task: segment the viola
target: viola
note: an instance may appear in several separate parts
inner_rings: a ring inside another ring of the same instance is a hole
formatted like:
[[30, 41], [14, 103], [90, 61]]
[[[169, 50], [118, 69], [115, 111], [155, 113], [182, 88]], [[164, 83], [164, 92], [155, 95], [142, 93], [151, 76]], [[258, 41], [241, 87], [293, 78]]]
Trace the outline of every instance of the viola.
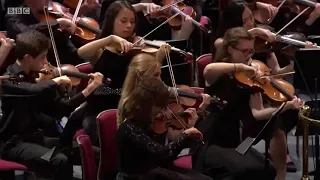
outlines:
[[[76, 23], [77, 27], [74, 35], [76, 39], [83, 43], [86, 43], [96, 39], [97, 35], [101, 33], [101, 30], [99, 29], [99, 25], [94, 19], [87, 17], [79, 17], [76, 19]], [[68, 8], [64, 7], [62, 4], [55, 2], [49, 1], [48, 8], [49, 17], [47, 18], [50, 20], [55, 20], [59, 18], [66, 18], [72, 20], [73, 16], [70, 12], [69, 14]], [[46, 22], [46, 16], [42, 13], [40, 13], [40, 21], [42, 22]]]
[[262, 72], [262, 77], [251, 77], [247, 75], [247, 74], [243, 72], [239, 72], [235, 73], [235, 77], [237, 81], [243, 84], [252, 88], [256, 88], [260, 91], [261, 91], [270, 99], [274, 102], [281, 103], [283, 102], [292, 100], [294, 97], [295, 90], [293, 86], [288, 82], [282, 79], [276, 79], [270, 76], [269, 76], [270, 80], [269, 82], [265, 77], [264, 79], [264, 77], [270, 75], [271, 70], [263, 63], [260, 61], [256, 60], [252, 60], [251, 65], [251, 66], [256, 67], [258, 71]]
[[[161, 21], [164, 19], [170, 19], [168, 23], [171, 27], [172, 28], [176, 30], [180, 30], [182, 26], [182, 22], [186, 16], [190, 16], [192, 18], [192, 22], [195, 26], [199, 27], [202, 31], [206, 33], [210, 33], [210, 31], [205, 27], [195, 20], [194, 19], [196, 15], [196, 13], [192, 7], [185, 4], [180, 0], [177, 1], [173, 0], [162, 0], [161, 3], [162, 4], [164, 8], [161, 8], [161, 10], [147, 14], [147, 16], [150, 22], [153, 22], [149, 19], [153, 18]], [[173, 19], [172, 16], [176, 16]], [[166, 10], [169, 9], [170, 7], [170, 10]]]
[[[61, 65], [61, 75], [65, 75], [69, 77], [71, 81], [72, 86], [76, 86], [80, 84], [82, 78], [83, 79], [89, 79], [91, 78], [88, 74], [79, 72], [79, 71], [75, 66], [68, 64], [63, 64], [65, 65]], [[39, 74], [39, 79], [38, 77], [37, 81], [47, 80], [55, 78], [60, 76], [59, 68], [55, 67], [50, 64], [45, 64], [43, 68], [38, 72]], [[104, 83], [109, 84], [111, 83], [111, 81], [108, 77], [107, 79], [105, 79]]]

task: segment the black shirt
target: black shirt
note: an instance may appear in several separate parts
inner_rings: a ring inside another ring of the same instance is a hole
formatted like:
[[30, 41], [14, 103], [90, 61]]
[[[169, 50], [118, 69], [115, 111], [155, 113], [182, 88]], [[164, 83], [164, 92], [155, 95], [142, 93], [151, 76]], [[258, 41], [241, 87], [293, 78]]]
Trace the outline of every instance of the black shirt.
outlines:
[[114, 53], [106, 49], [101, 56], [98, 61], [94, 66], [94, 72], [100, 72], [106, 77], [110, 78], [113, 82], [109, 85], [103, 85], [97, 88], [92, 95], [89, 96], [88, 101], [87, 112], [88, 110], [89, 115], [96, 115], [104, 110], [109, 109], [115, 109], [117, 108], [121, 93], [121, 89], [125, 80], [127, 73], [128, 67], [131, 61], [132, 56], [127, 54], [121, 55]]
[[251, 89], [240, 84], [232, 76], [226, 75], [222, 75], [215, 83], [210, 86], [205, 88], [205, 93], [211, 95], [215, 95], [228, 102], [226, 106], [223, 110], [219, 110], [213, 105], [209, 105], [208, 109], [213, 118], [214, 124], [213, 122], [212, 128], [211, 143], [224, 147], [229, 148], [234, 148], [240, 143], [239, 130], [240, 124], [240, 120], [247, 118], [253, 117], [251, 111], [249, 104], [250, 96], [253, 93]]
[[[8, 37], [15, 39], [17, 35], [23, 32], [30, 30], [37, 30], [45, 34], [49, 37], [49, 34], [46, 22], [40, 22], [36, 19], [32, 13], [28, 14], [6, 14], [7, 25], [7, 29]], [[49, 25], [52, 26], [54, 37], [59, 57], [62, 64], [69, 64], [76, 65], [84, 62], [84, 60], [79, 57], [77, 53], [77, 48], [74, 46], [69, 37], [70, 35], [65, 33], [58, 30], [59, 26], [59, 22], [55, 21], [49, 21]], [[52, 47], [48, 53], [47, 57], [49, 62], [53, 65], [56, 65], [56, 61], [54, 55]], [[23, 7], [27, 7], [25, 4]]]
[[53, 121], [53, 125], [57, 119], [60, 119], [64, 116], [68, 116], [78, 106], [86, 100], [82, 93], [77, 94], [70, 99], [68, 98], [62, 98], [58, 94], [56, 89], [57, 85], [53, 80], [49, 80], [36, 83], [33, 77], [25, 73], [19, 65], [15, 63], [7, 68], [5, 75], [19, 75], [23, 77], [23, 80], [16, 82], [6, 80], [2, 82], [2, 101], [3, 117], [0, 121], [0, 139], [4, 141], [9, 140], [12, 136], [17, 135], [21, 137], [25, 135], [29, 135], [41, 128], [41, 125], [45, 125], [48, 121]]
[[118, 160], [118, 169], [120, 173], [133, 174], [141, 174], [145, 173], [149, 170], [156, 167], [161, 166], [161, 167], [169, 165], [176, 159], [179, 154], [184, 148], [189, 147], [190, 143], [192, 140], [189, 135], [184, 135], [180, 137], [178, 141], [170, 143], [166, 145], [159, 143], [152, 138], [153, 133], [148, 131], [133, 121], [127, 120], [120, 125], [116, 135], [116, 139]]

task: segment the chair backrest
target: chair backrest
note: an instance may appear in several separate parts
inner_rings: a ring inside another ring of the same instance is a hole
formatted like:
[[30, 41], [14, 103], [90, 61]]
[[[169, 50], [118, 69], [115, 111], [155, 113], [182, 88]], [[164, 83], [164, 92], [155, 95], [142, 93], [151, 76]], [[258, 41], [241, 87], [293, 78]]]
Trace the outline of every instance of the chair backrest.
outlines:
[[109, 109], [111, 110], [106, 110], [102, 112], [98, 115], [96, 119], [97, 119], [98, 133], [100, 145], [100, 161], [98, 171], [98, 176], [102, 179], [106, 174], [115, 172], [117, 170], [116, 163], [117, 159], [116, 148], [116, 143], [115, 139], [117, 130], [117, 109]]
[[90, 139], [88, 135], [81, 135], [77, 137], [77, 141], [80, 151], [81, 158], [82, 164], [82, 176], [83, 180], [97, 180], [97, 168], [95, 162], [94, 153], [92, 147], [92, 145]]
[[197, 70], [198, 82], [200, 87], [205, 87], [205, 80], [203, 74], [203, 72], [205, 68], [208, 64], [212, 63], [212, 55], [210, 52], [209, 54], [205, 54], [201, 56], [196, 59], [197, 65]]
[[[84, 63], [83, 63], [76, 66], [76, 67], [79, 71], [80, 72], [88, 74], [93, 73], [93, 69], [92, 65], [88, 62]], [[87, 85], [88, 83], [88, 79], [82, 79], [79, 85], [78, 84], [77, 92], [79, 92], [83, 90]]]

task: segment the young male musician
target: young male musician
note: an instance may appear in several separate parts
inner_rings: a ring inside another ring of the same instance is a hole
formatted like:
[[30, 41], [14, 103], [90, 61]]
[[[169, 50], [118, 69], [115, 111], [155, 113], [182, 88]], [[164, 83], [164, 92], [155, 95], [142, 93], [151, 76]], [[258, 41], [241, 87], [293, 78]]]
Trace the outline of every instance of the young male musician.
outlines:
[[45, 137], [40, 129], [44, 126], [48, 126], [48, 123], [52, 125], [52, 129], [56, 128], [55, 124], [56, 120], [64, 116], [69, 116], [72, 111], [87, 99], [85, 98], [92, 93], [102, 82], [103, 75], [99, 73], [89, 74], [94, 79], [89, 81], [88, 86], [80, 93], [70, 98], [62, 98], [57, 95], [57, 86], [70, 86], [70, 79], [65, 76], [58, 77], [51, 80], [46, 80], [38, 82], [32, 74], [37, 74], [47, 62], [46, 57], [48, 50], [50, 46], [50, 42], [46, 36], [36, 30], [32, 30], [27, 32], [17, 35], [15, 52], [18, 58], [14, 64], [8, 67], [5, 75], [12, 75], [20, 78], [15, 82], [8, 80], [2, 81], [2, 97], [3, 117], [0, 121], [0, 132], [1, 152], [2, 158], [21, 163], [27, 165], [32, 171], [34, 167], [43, 172], [50, 172], [56, 180], [68, 180], [72, 179], [73, 172], [72, 165], [66, 155], [62, 153], [57, 154], [48, 162], [40, 158], [50, 150], [45, 144]]
[[[22, 7], [26, 8], [30, 7], [30, 14], [6, 14], [7, 26], [7, 32], [9, 37], [14, 39], [17, 34], [31, 30], [37, 30], [42, 32], [48, 34], [47, 22], [45, 20], [43, 10], [44, 12], [44, 6], [50, 5], [48, 0], [24, 0]], [[71, 41], [69, 36], [75, 33], [76, 26], [70, 19], [62, 18], [57, 18], [57, 20], [50, 20], [49, 23], [52, 27], [59, 56], [62, 64], [71, 64], [76, 65], [84, 62], [85, 61], [78, 56], [77, 49]], [[48, 54], [48, 60], [51, 64], [56, 65], [54, 54], [51, 48]]]

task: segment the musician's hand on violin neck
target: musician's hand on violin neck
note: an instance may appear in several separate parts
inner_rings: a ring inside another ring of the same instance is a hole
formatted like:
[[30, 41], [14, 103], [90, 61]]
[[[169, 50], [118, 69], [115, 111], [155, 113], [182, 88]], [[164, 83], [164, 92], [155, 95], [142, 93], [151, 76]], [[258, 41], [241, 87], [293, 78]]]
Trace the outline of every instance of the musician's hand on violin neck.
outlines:
[[115, 35], [111, 35], [111, 37], [113, 44], [116, 44], [116, 47], [115, 47], [117, 51], [119, 51], [123, 53], [127, 53], [129, 51], [133, 48], [133, 44], [124, 39], [120, 37]]
[[195, 108], [188, 108], [188, 109], [183, 112], [185, 112], [191, 115], [190, 116], [188, 119], [188, 126], [189, 128], [194, 127], [199, 118], [199, 117]]
[[203, 138], [203, 134], [197, 129], [193, 127], [188, 129], [187, 129], [182, 133], [184, 133], [198, 140], [202, 140]]
[[299, 98], [298, 98], [295, 96], [293, 100], [289, 101], [288, 101], [286, 105], [288, 109], [299, 109], [304, 105], [304, 101]]
[[205, 111], [208, 106], [209, 104], [210, 106], [211, 100], [211, 96], [207, 94], [202, 93], [201, 95], [203, 100], [201, 104], [199, 105], [198, 110], [198, 111], [202, 112]]
[[317, 47], [317, 44], [313, 44], [312, 42], [308, 41], [306, 41], [305, 49], [306, 48], [312, 48]]
[[69, 33], [70, 34], [74, 34], [76, 30], [77, 26], [73, 23], [72, 22], [70, 19], [62, 18], [61, 18], [57, 19], [57, 20], [60, 25], [60, 29]]
[[102, 84], [104, 77], [101, 73], [97, 72], [95, 73], [91, 73], [90, 72], [89, 77], [91, 77], [91, 78], [88, 83], [88, 87], [90, 87], [94, 89], [95, 89]]

